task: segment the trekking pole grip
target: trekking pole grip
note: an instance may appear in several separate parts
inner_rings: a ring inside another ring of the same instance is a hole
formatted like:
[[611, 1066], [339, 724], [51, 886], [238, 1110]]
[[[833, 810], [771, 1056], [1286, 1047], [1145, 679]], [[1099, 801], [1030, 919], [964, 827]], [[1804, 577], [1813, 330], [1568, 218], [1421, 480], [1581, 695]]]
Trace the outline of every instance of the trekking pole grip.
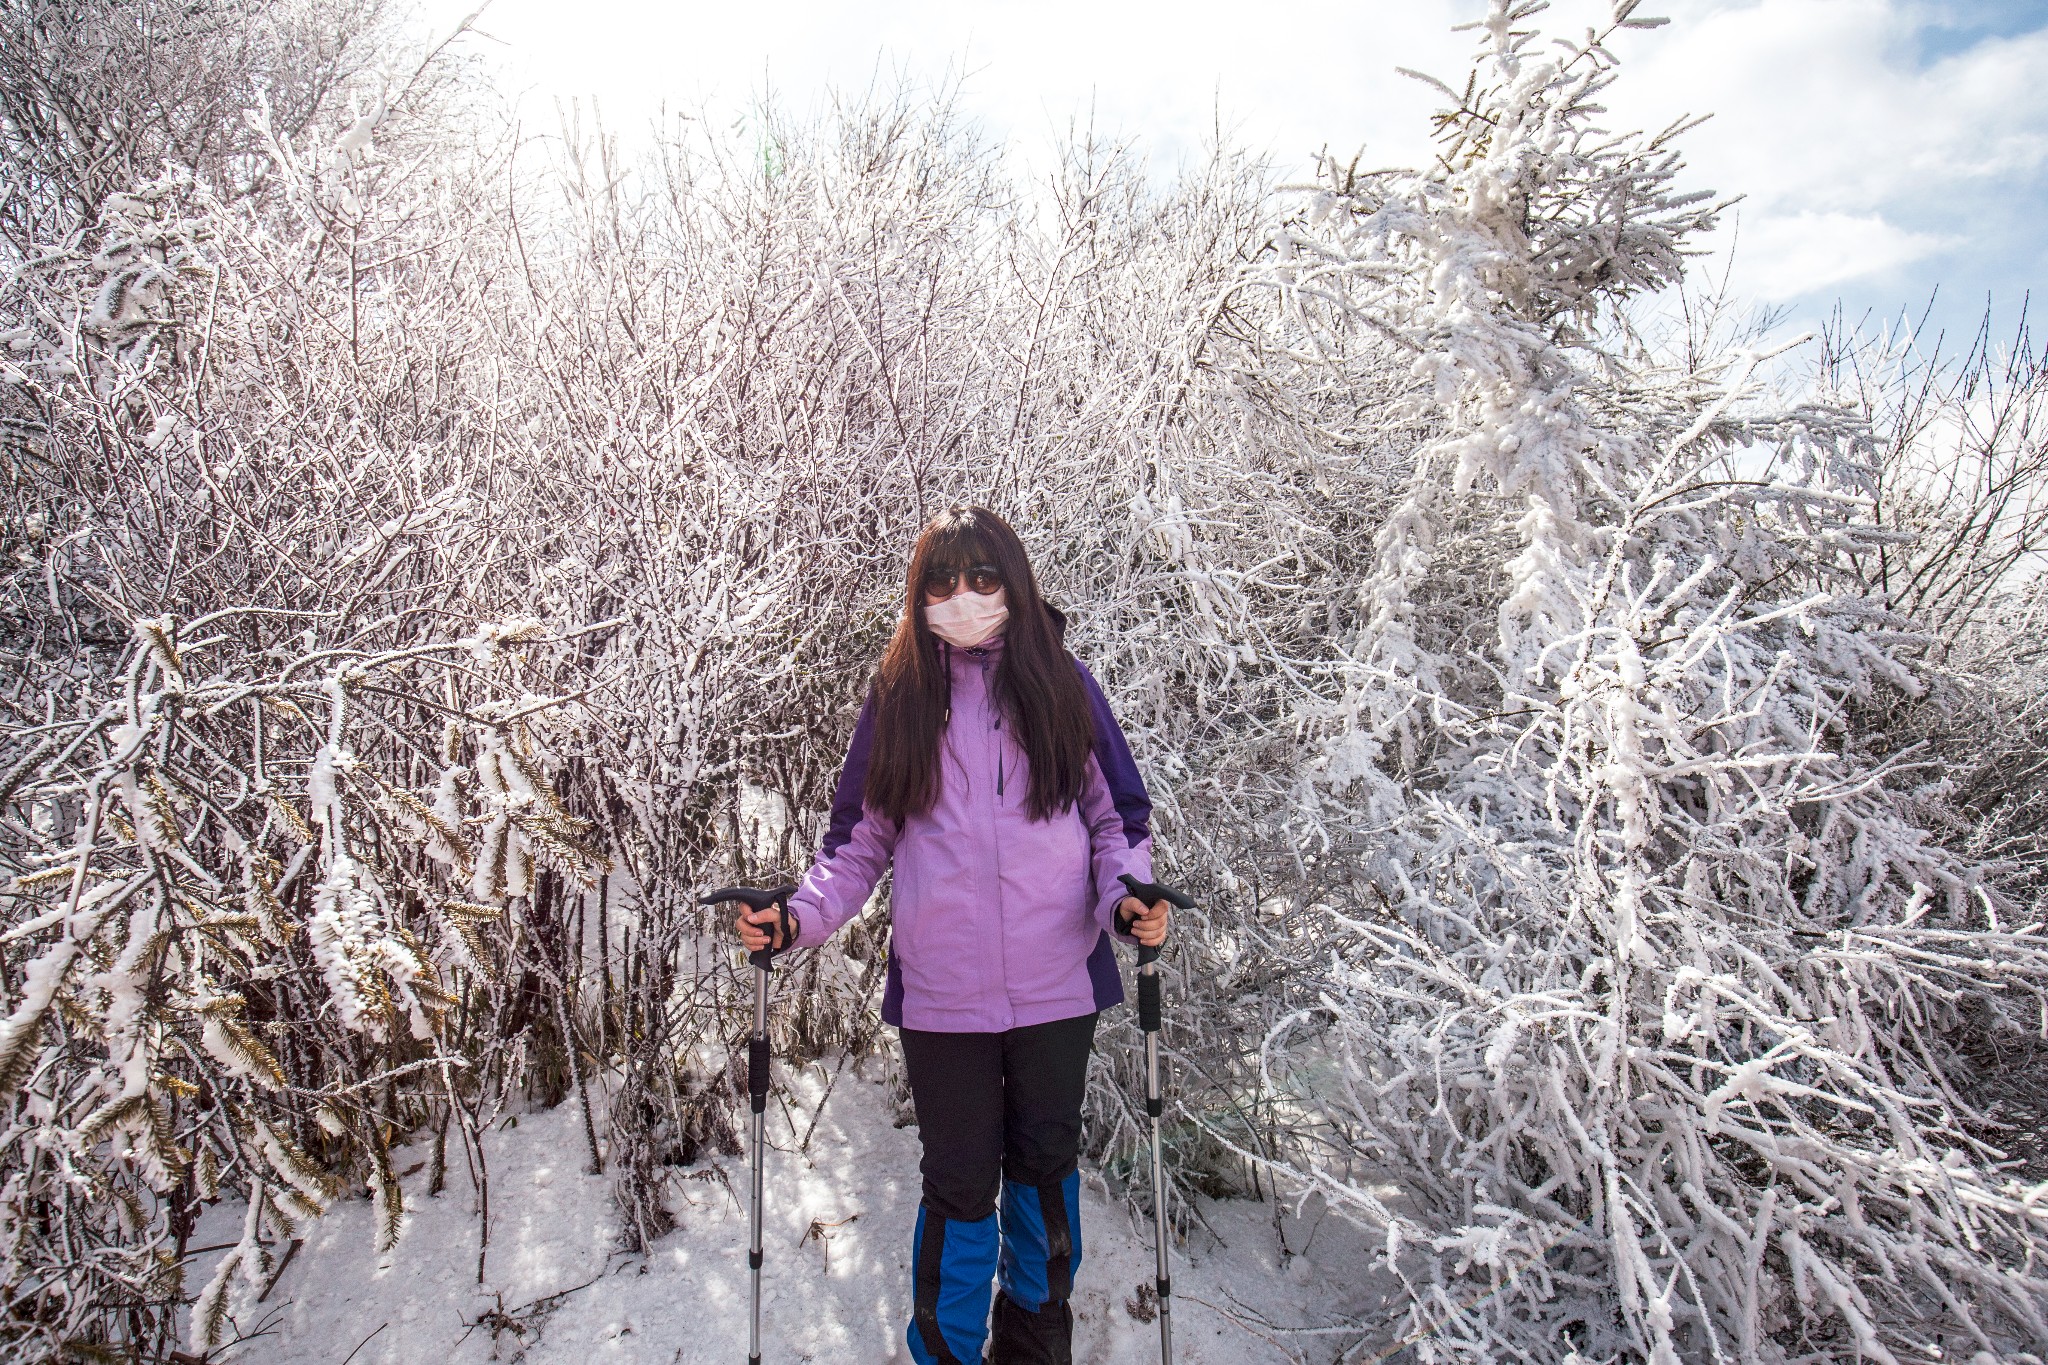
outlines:
[[[1146, 1032], [1158, 1032], [1162, 1025], [1162, 1014], [1159, 977], [1156, 969], [1149, 971], [1144, 970], [1160, 957], [1163, 945], [1140, 945], [1137, 959], [1140, 970], [1138, 980], [1139, 1009], [1141, 1029]], [[1149, 906], [1163, 900], [1180, 909], [1191, 910], [1196, 905], [1192, 898], [1175, 888], [1161, 884], [1141, 881], [1130, 874], [1119, 874], [1119, 878], [1132, 896]]]
[[699, 898], [699, 905], [710, 906], [732, 901], [740, 902], [752, 911], [774, 908], [779, 911], [779, 922], [776, 927], [779, 942], [748, 954], [751, 965], [763, 971], [771, 970], [772, 958], [794, 946], [797, 928], [786, 903], [797, 888], [792, 884], [770, 888], [729, 887], [718, 890]]

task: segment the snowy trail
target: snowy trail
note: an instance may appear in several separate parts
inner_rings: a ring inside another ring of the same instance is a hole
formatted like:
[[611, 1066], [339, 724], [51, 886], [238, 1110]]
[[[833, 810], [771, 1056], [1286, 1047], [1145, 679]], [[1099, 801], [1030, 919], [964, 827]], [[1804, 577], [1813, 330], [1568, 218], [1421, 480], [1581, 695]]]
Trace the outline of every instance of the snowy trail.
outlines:
[[[607, 1178], [586, 1175], [576, 1106], [526, 1114], [491, 1136], [492, 1236], [485, 1286], [476, 1285], [477, 1222], [459, 1158], [441, 1197], [423, 1197], [424, 1172], [408, 1177], [408, 1223], [395, 1249], [381, 1256], [373, 1251], [371, 1206], [361, 1197], [341, 1201], [320, 1221], [263, 1306], [236, 1311], [242, 1330], [271, 1329], [220, 1360], [316, 1365], [447, 1365], [522, 1360], [531, 1365], [689, 1365], [745, 1359], [748, 1300], [746, 1166], [738, 1159], [698, 1163], [672, 1203], [682, 1225], [644, 1257], [614, 1253]], [[764, 1362], [909, 1362], [901, 1335], [908, 1299], [908, 1239], [918, 1194], [916, 1130], [893, 1128], [885, 1086], [843, 1072], [812, 1142], [813, 1165], [786, 1149], [771, 1153], [765, 1231]], [[1290, 1243], [1312, 1249], [1282, 1269], [1269, 1204], [1230, 1201], [1203, 1208], [1217, 1234], [1175, 1257], [1176, 1359], [1186, 1365], [1335, 1360], [1357, 1336], [1292, 1336], [1285, 1347], [1205, 1305], [1243, 1305], [1271, 1323], [1326, 1323], [1337, 1309], [1370, 1317], [1382, 1301], [1357, 1236], [1334, 1218], [1287, 1224]], [[1157, 1361], [1157, 1326], [1135, 1319], [1125, 1303], [1153, 1275], [1148, 1225], [1137, 1227], [1094, 1175], [1083, 1173], [1083, 1264], [1076, 1295], [1075, 1360], [1120, 1365]], [[825, 1084], [816, 1067], [793, 1080], [799, 1133]], [[220, 1206], [202, 1223], [204, 1240], [230, 1240], [240, 1209]], [[771, 1125], [771, 1141], [794, 1148], [788, 1124]], [[521, 1327], [502, 1321], [495, 1340], [485, 1315], [500, 1309]], [[203, 1283], [214, 1258], [199, 1258], [187, 1282]], [[828, 1226], [822, 1239], [804, 1236], [814, 1219]], [[722, 1165], [732, 1192], [709, 1172]]]

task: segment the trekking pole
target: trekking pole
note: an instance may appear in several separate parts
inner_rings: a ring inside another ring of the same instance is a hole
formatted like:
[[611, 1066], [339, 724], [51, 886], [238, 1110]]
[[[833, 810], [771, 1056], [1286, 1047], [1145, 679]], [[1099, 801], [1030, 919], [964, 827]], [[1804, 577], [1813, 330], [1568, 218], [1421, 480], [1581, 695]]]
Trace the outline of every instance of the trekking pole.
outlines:
[[751, 1109], [751, 1182], [750, 1241], [751, 1305], [748, 1365], [760, 1365], [761, 1272], [763, 1261], [762, 1217], [764, 1193], [765, 1111], [770, 1075], [767, 1003], [769, 974], [775, 953], [790, 946], [795, 932], [786, 901], [797, 888], [789, 885], [768, 889], [738, 887], [721, 889], [701, 898], [699, 904], [708, 906], [736, 900], [754, 912], [775, 907], [781, 912], [776, 934], [771, 934], [771, 946], [749, 954], [755, 977], [753, 1028], [749, 1044], [748, 1085]]
[[[1146, 1106], [1151, 1126], [1151, 1162], [1155, 1228], [1156, 1284], [1163, 1365], [1172, 1365], [1171, 1288], [1168, 1252], [1167, 1191], [1163, 1160], [1161, 1128], [1163, 1101], [1159, 1054], [1159, 1036], [1162, 1025], [1161, 984], [1158, 963], [1161, 946], [1138, 946], [1138, 998], [1141, 1029], [1144, 1034], [1147, 1075]], [[1142, 882], [1129, 874], [1119, 874], [1129, 893], [1149, 907], [1162, 899], [1183, 910], [1194, 909], [1194, 900], [1176, 889], [1154, 883]]]

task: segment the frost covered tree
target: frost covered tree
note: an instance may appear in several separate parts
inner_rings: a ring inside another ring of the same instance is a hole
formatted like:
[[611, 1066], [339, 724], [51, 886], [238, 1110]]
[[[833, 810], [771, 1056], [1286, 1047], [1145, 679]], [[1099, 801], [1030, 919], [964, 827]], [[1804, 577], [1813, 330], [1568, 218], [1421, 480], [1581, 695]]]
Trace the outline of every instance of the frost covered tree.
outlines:
[[1324, 784], [1364, 792], [1385, 818], [1385, 844], [1332, 909], [1321, 1000], [1268, 1037], [1272, 1083], [1319, 1115], [1345, 1160], [1305, 1154], [1300, 1176], [1377, 1230], [1409, 1299], [1403, 1334], [1425, 1359], [1874, 1360], [2015, 1356], [2047, 1333], [2036, 1195], [1954, 1083], [1960, 1037], [1973, 1029], [2039, 1032], [2048, 953], [1981, 870], [1927, 832], [1938, 790], [1867, 751], [1857, 709], [1928, 686], [1912, 622], [1872, 587], [1872, 567], [1900, 542], [1873, 514], [1876, 467], [1866, 429], [1846, 410], [1774, 402], [1754, 350], [1712, 351], [1675, 366], [1632, 338], [1622, 304], [1682, 281], [1686, 238], [1713, 222], [1715, 203], [1678, 187], [1674, 136], [1612, 137], [1597, 103], [1615, 65], [1600, 37], [1546, 46], [1532, 26], [1542, 4], [1496, 0], [1482, 24], [1483, 60], [1439, 118], [1440, 160], [1422, 174], [1332, 175], [1291, 220], [1265, 273], [1309, 334], [1365, 328], [1410, 358], [1418, 420], [1430, 426], [1361, 588], [1341, 704], [1324, 716]]

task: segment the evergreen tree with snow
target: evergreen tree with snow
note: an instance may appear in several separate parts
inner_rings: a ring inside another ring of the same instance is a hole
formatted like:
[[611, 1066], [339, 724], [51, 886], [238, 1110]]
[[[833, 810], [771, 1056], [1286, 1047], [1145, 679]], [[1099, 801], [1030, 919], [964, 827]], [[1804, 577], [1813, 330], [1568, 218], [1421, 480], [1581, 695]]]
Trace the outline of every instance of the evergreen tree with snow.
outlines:
[[[1683, 282], [1688, 240], [1712, 225], [1720, 205], [1680, 186], [1674, 136], [1610, 136], [1598, 100], [1615, 73], [1605, 34], [1549, 45], [1533, 26], [1542, 3], [1493, 0], [1474, 77], [1439, 116], [1440, 159], [1424, 173], [1331, 176], [1289, 223], [1265, 272], [1312, 328], [1365, 330], [1410, 358], [1421, 444], [1360, 593], [1342, 700], [1327, 711], [1321, 780], [1388, 813], [1383, 855], [1367, 862], [1322, 985], [1323, 999], [1268, 1040], [1297, 1063], [1290, 1082], [1374, 1172], [1369, 1182], [1303, 1163], [1320, 1189], [1384, 1234], [1386, 1262], [1407, 1288], [1404, 1334], [1425, 1360], [1893, 1360], [2013, 1355], [2048, 1334], [2035, 1195], [2004, 1168], [1991, 1125], [1949, 1083], [1950, 1039], [1980, 1013], [2006, 1028], [2036, 1026], [2048, 957], [1983, 874], [1926, 832], [1926, 793], [1868, 749], [1858, 709], [1925, 686], [1912, 628], [1873, 586], [1871, 567], [1891, 536], [1872, 516], [1870, 444], [1847, 413], [1775, 402], [1758, 376], [1771, 353], [1737, 348], [1666, 362], [1629, 330], [1627, 304]], [[1623, 3], [1615, 27], [1647, 25]]]

